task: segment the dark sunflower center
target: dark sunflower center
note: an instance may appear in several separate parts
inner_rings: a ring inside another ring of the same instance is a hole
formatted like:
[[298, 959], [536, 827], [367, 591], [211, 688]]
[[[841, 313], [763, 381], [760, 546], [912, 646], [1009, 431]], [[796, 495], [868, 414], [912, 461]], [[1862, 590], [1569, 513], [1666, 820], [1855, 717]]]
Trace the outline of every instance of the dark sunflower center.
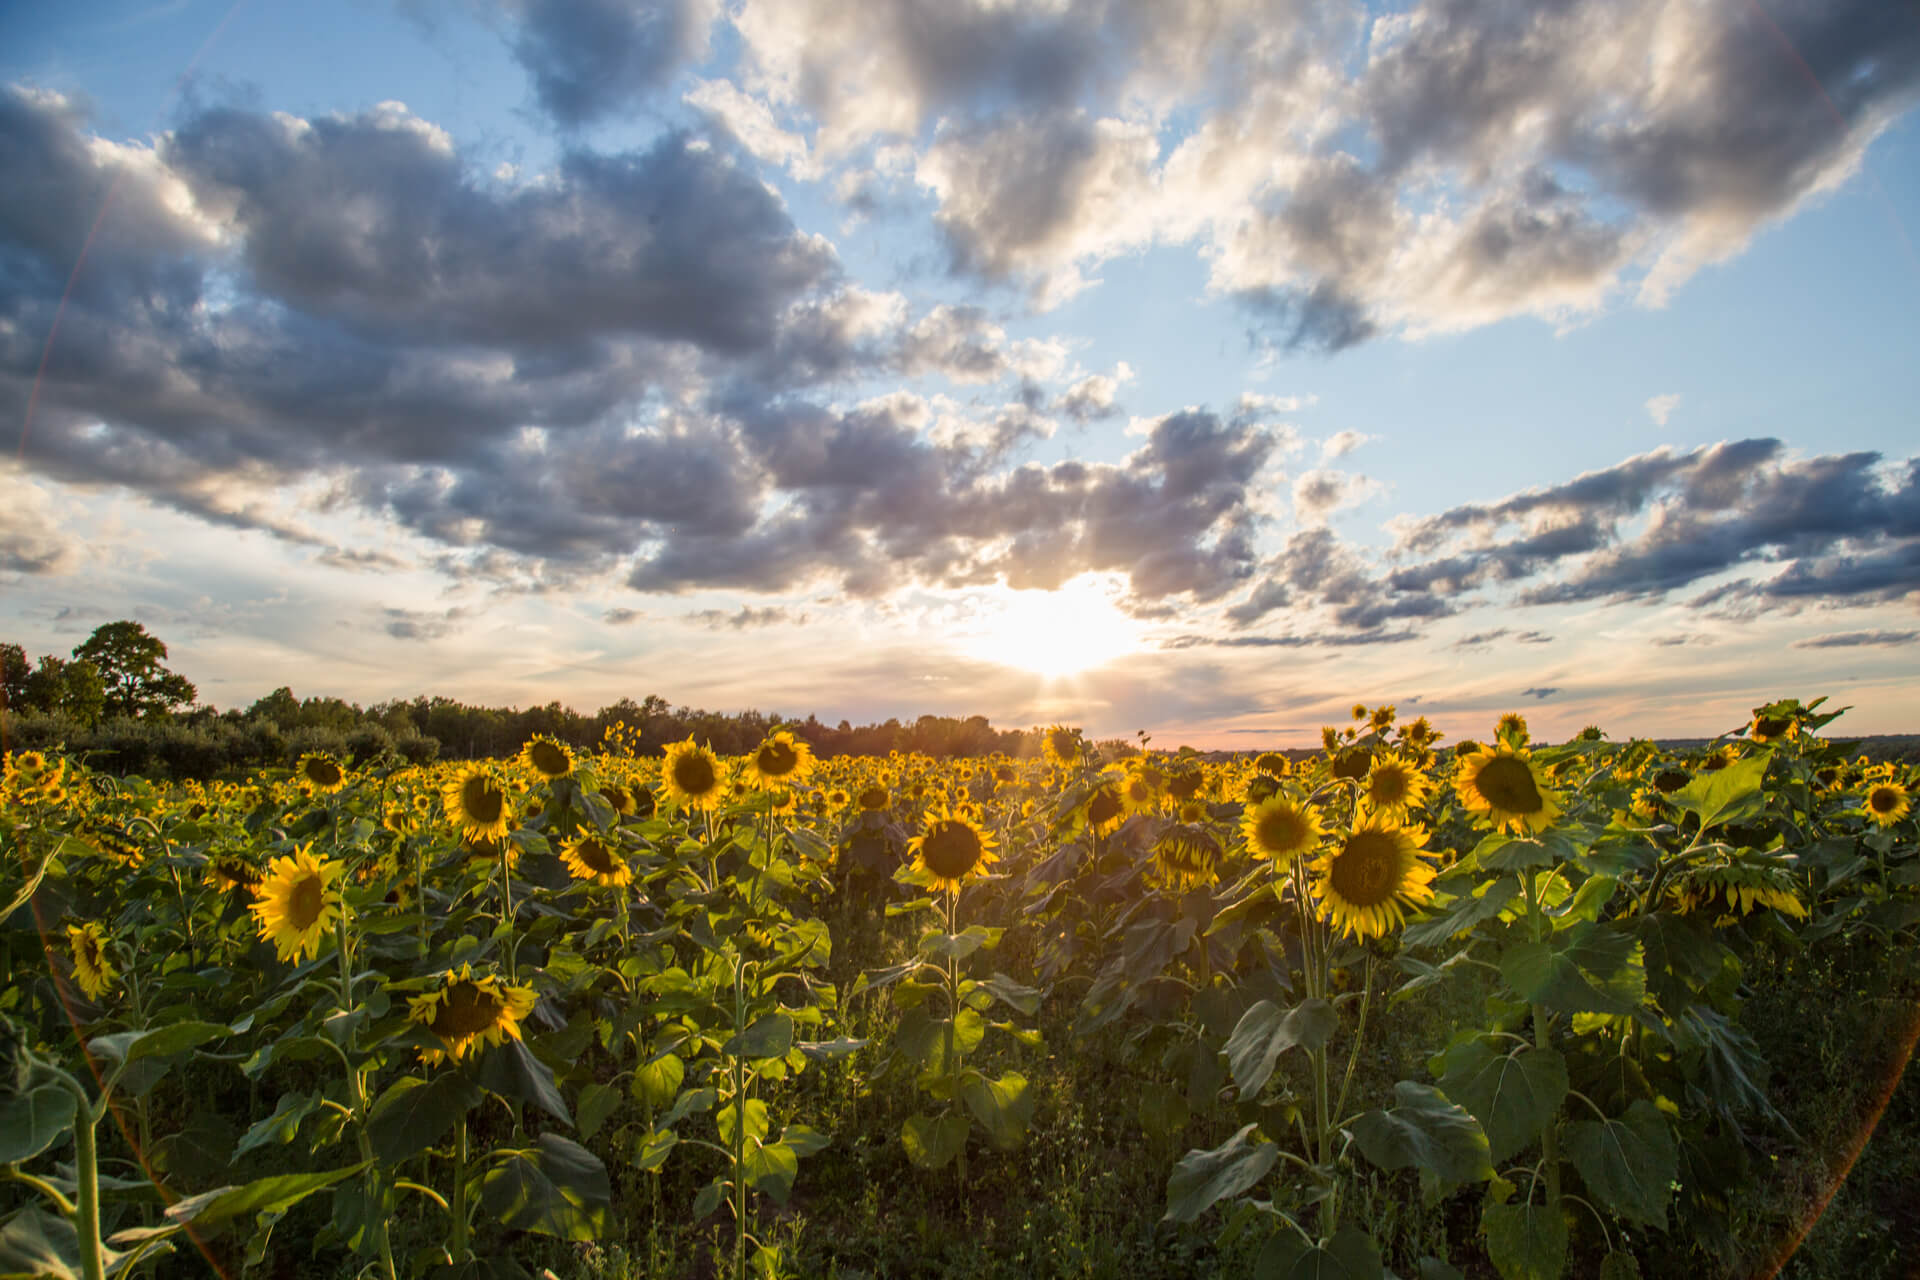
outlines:
[[870, 811], [875, 811], [885, 808], [888, 802], [888, 792], [883, 788], [875, 786], [863, 789], [859, 794], [858, 801], [861, 808]]
[[1370, 778], [1369, 787], [1370, 798], [1377, 804], [1385, 806], [1399, 805], [1406, 800], [1409, 790], [1409, 780], [1405, 772], [1398, 768], [1387, 768], [1374, 771]]
[[462, 810], [469, 819], [484, 825], [491, 825], [500, 821], [505, 812], [506, 798], [504, 791], [484, 776], [472, 776], [463, 783], [460, 794]]
[[287, 902], [287, 919], [294, 928], [304, 930], [312, 926], [320, 917], [324, 904], [322, 879], [318, 874], [306, 873], [294, 882], [289, 891]]
[[1256, 769], [1261, 773], [1276, 777], [1284, 775], [1286, 771], [1286, 762], [1284, 758], [1274, 753], [1265, 753], [1256, 758]]
[[557, 744], [544, 741], [535, 741], [529, 749], [528, 757], [534, 768], [543, 775], [550, 777], [562, 776], [571, 770], [571, 761], [564, 749]]
[[1289, 807], [1282, 807], [1266, 814], [1259, 820], [1256, 830], [1257, 842], [1262, 849], [1271, 852], [1293, 849], [1305, 841], [1306, 823], [1302, 815]]
[[1054, 733], [1048, 738], [1055, 756], [1061, 759], [1070, 759], [1074, 752], [1074, 739], [1072, 735], [1067, 733]]
[[611, 851], [596, 838], [588, 837], [581, 841], [575, 850], [576, 855], [583, 864], [598, 875], [610, 874], [616, 870], [618, 864]]
[[497, 1025], [505, 1007], [500, 998], [470, 980], [460, 980], [449, 986], [430, 1026], [435, 1034], [450, 1042], [464, 1040], [488, 1031]]
[[1203, 778], [1198, 771], [1188, 771], [1174, 776], [1169, 782], [1168, 787], [1169, 792], [1176, 800], [1185, 800], [1193, 798], [1202, 788]]
[[921, 856], [928, 870], [943, 879], [954, 880], [962, 878], [977, 865], [984, 851], [979, 835], [966, 824], [955, 821], [940, 821], [931, 826], [922, 843]]
[[337, 762], [326, 758], [315, 758], [307, 761], [304, 768], [305, 778], [319, 786], [332, 787], [340, 784], [344, 777], [343, 770]]
[[713, 789], [717, 781], [712, 764], [702, 754], [690, 753], [677, 758], [673, 767], [673, 781], [682, 791], [693, 796], [702, 796]]
[[1369, 753], [1363, 749], [1356, 749], [1344, 753], [1337, 758], [1332, 767], [1332, 775], [1337, 778], [1357, 780], [1366, 776], [1369, 771], [1371, 762]]
[[1134, 779], [1128, 785], [1127, 792], [1129, 799], [1136, 803], [1145, 803], [1151, 800], [1154, 794], [1152, 786], [1142, 779]]
[[1249, 782], [1247, 793], [1249, 801], [1257, 804], [1276, 794], [1279, 784], [1272, 776], [1258, 775]]
[[655, 797], [652, 791], [644, 787], [636, 787], [632, 794], [632, 804], [634, 816], [641, 818], [648, 818], [654, 813], [656, 805]]
[[1087, 812], [1089, 822], [1096, 826], [1106, 824], [1121, 814], [1123, 806], [1119, 796], [1110, 788], [1103, 788], [1089, 800]]
[[1206, 849], [1195, 842], [1183, 839], [1172, 839], [1162, 843], [1157, 850], [1163, 866], [1169, 871], [1185, 875], [1196, 875], [1204, 873], [1211, 866], [1211, 860]]
[[1664, 768], [1655, 774], [1652, 780], [1654, 787], [1663, 793], [1671, 793], [1686, 785], [1690, 778], [1686, 772], [1678, 769]]
[[617, 811], [623, 813], [630, 811], [633, 806], [632, 796], [623, 788], [617, 785], [609, 784], [603, 789], [603, 795], [609, 805]]
[[1397, 844], [1392, 836], [1383, 832], [1364, 830], [1351, 835], [1331, 865], [1331, 886], [1346, 901], [1358, 907], [1369, 907], [1384, 904], [1393, 898], [1399, 877]]
[[1503, 756], [1493, 759], [1484, 765], [1476, 776], [1476, 786], [1492, 805], [1503, 812], [1524, 815], [1540, 812], [1545, 806], [1529, 767], [1520, 759]]
[[100, 966], [101, 948], [97, 941], [90, 935], [83, 935], [77, 942], [75, 951], [77, 963], [81, 966], [91, 970], [98, 970]]
[[756, 761], [759, 770], [763, 775], [776, 778], [786, 776], [797, 767], [799, 758], [795, 748], [783, 742], [776, 741], [763, 744], [757, 752]]
[[1757, 736], [1768, 738], [1778, 737], [1786, 733], [1792, 725], [1791, 719], [1784, 717], [1763, 717], [1756, 719], [1755, 728]]
[[1883, 815], [1892, 813], [1898, 808], [1900, 797], [1893, 787], [1881, 786], [1875, 788], [1869, 793], [1868, 806], [1872, 812]]

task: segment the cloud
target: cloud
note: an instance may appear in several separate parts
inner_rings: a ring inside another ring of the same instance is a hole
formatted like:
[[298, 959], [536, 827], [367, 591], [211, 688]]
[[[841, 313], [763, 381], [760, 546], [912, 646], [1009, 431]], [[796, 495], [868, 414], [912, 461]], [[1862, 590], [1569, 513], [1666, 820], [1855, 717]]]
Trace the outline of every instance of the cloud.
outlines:
[[1322, 443], [1322, 460], [1329, 461], [1342, 457], [1363, 445], [1374, 441], [1376, 437], [1351, 429], [1347, 429], [1334, 434]]
[[806, 613], [796, 614], [784, 607], [763, 607], [744, 606], [731, 613], [716, 609], [700, 610], [683, 615], [681, 620], [713, 630], [728, 630], [739, 631], [779, 625], [803, 625], [809, 620]]
[[514, 57], [531, 75], [537, 103], [555, 122], [574, 129], [632, 108], [671, 81], [676, 71], [704, 55], [708, 32], [718, 12], [714, 0], [508, 0], [507, 7], [519, 24], [510, 46]]
[[1718, 642], [1713, 636], [1697, 633], [1682, 633], [1651, 637], [1650, 643], [1657, 647], [1709, 646]]
[[1548, 699], [1561, 691], [1558, 687], [1529, 687], [1521, 692], [1520, 697], [1531, 697], [1541, 700]]
[[468, 615], [466, 609], [455, 606], [442, 611], [421, 611], [398, 607], [384, 607], [378, 611], [382, 627], [386, 634], [395, 639], [427, 641], [441, 638], [454, 630], [457, 623]]
[[18, 467], [10, 463], [0, 463], [0, 575], [53, 575], [69, 572], [80, 563], [79, 547], [72, 538], [64, 534], [52, 498], [44, 488], [22, 474]]
[[642, 620], [649, 616], [643, 611], [628, 607], [612, 607], [605, 610], [602, 616], [604, 622], [610, 625], [625, 625]]
[[1355, 506], [1380, 492], [1380, 486], [1368, 477], [1330, 469], [1321, 468], [1308, 471], [1297, 477], [1292, 492], [1295, 514], [1303, 524], [1322, 523], [1340, 509]]
[[1505, 627], [1500, 627], [1488, 631], [1473, 633], [1456, 640], [1452, 646], [1457, 649], [1488, 647], [1494, 641], [1511, 637], [1515, 643], [1533, 645], [1551, 643], [1555, 638], [1538, 631], [1528, 631], [1516, 633]]
[[1160, 648], [1174, 650], [1204, 647], [1248, 648], [1302, 648], [1313, 647], [1340, 648], [1402, 643], [1417, 639], [1418, 633], [1410, 628], [1394, 631], [1375, 630], [1354, 634], [1219, 636], [1191, 634], [1175, 637], [1162, 642]]
[[1795, 641], [1791, 647], [1805, 649], [1869, 647], [1896, 647], [1911, 644], [1920, 639], [1920, 631], [1911, 630], [1901, 631], [1875, 630], [1824, 634]]
[[369, 572], [404, 569], [409, 567], [405, 560], [388, 552], [371, 549], [360, 550], [341, 547], [329, 547], [314, 558], [315, 562], [334, 568], [358, 572]]
[[1667, 426], [1672, 413], [1679, 405], [1682, 398], [1679, 393], [1667, 393], [1651, 397], [1645, 402], [1644, 406], [1649, 416], [1656, 425], [1663, 427]]
[[1084, 424], [1117, 415], [1121, 411], [1116, 399], [1119, 387], [1133, 378], [1133, 371], [1125, 361], [1120, 361], [1113, 375], [1090, 374], [1075, 382], [1054, 402], [1053, 410]]

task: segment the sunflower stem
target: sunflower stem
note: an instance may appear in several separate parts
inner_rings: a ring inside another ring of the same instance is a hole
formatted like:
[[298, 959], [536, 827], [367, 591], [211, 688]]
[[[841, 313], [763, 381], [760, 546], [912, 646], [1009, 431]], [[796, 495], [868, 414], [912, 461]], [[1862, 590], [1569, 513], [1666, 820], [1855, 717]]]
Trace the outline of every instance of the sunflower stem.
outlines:
[[[348, 1044], [340, 1046], [344, 1063], [358, 1151], [362, 1161], [371, 1167], [375, 1158], [366, 1129], [368, 1107], [362, 1069], [351, 1062], [346, 1052], [354, 1040], [349, 1035]], [[335, 932], [340, 975], [340, 1009], [344, 1014], [352, 1011], [353, 980], [350, 942], [345, 907], [335, 916]], [[383, 1211], [375, 1217], [374, 1230], [385, 1280], [398, 1280], [391, 1244], [387, 1216]], [[369, 1180], [377, 1180], [377, 1175], [369, 1174]]]
[[452, 1221], [450, 1249], [455, 1265], [465, 1261], [468, 1252], [469, 1218], [467, 1195], [468, 1133], [466, 1117], [463, 1113], [457, 1122], [455, 1148], [455, 1163], [451, 1215]]
[[[1542, 1135], [1542, 1148], [1549, 1199], [1556, 1213], [1561, 1199], [1561, 1187], [1556, 1123], [1549, 1122]], [[1523, 869], [1519, 873], [1526, 895], [1530, 933], [1535, 942], [1541, 939], [1545, 922], [1540, 909], [1534, 878]], [[1535, 1050], [1544, 1053], [1551, 1051], [1548, 1012], [1541, 1002], [1533, 1002], [1530, 1007], [1533, 1024]]]
[[75, 1226], [84, 1280], [105, 1280], [105, 1259], [100, 1237], [97, 1124], [105, 1110], [104, 1105], [97, 1106], [77, 1080], [56, 1065], [31, 1058], [39, 1066], [51, 1072], [55, 1081], [74, 1096], [76, 1108], [73, 1130], [75, 1143]]
[[517, 981], [517, 947], [514, 932], [514, 917], [510, 878], [510, 861], [507, 838], [499, 840], [500, 852], [499, 856], [502, 912], [502, 922], [506, 937], [506, 964], [509, 982]]

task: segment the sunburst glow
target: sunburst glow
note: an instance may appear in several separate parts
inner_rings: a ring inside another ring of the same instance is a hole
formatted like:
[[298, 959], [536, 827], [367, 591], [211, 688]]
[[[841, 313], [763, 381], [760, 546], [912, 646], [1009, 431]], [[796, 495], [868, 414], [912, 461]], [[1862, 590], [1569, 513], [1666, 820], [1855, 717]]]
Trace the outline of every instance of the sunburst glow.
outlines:
[[1097, 578], [1080, 577], [1055, 590], [1004, 590], [992, 596], [960, 640], [960, 648], [969, 656], [1053, 678], [1076, 674], [1105, 664], [1141, 648], [1141, 626], [1113, 604], [1113, 587]]

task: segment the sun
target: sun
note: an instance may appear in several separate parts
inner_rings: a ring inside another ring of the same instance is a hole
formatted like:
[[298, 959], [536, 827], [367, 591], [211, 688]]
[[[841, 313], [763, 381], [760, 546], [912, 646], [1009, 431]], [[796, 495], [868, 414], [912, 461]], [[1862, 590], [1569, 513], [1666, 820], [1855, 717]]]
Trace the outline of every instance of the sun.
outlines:
[[996, 590], [986, 597], [980, 612], [959, 636], [959, 648], [969, 656], [1053, 679], [1074, 675], [1101, 666], [1141, 648], [1140, 625], [1114, 605], [1111, 585], [1095, 577], [1083, 576], [1053, 590]]

